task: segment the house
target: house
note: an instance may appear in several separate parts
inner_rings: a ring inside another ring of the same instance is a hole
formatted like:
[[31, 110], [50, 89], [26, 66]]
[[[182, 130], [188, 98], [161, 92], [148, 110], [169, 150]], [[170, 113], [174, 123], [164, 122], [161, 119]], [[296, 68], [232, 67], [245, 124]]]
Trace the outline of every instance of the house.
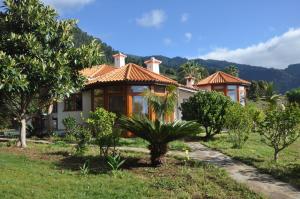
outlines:
[[71, 116], [75, 118], [80, 123], [89, 116], [89, 112], [94, 110], [98, 107], [102, 107], [109, 111], [113, 112], [119, 115], [123, 114], [129, 116], [135, 114], [143, 114], [151, 119], [155, 119], [155, 115], [149, 107], [146, 101], [142, 95], [145, 89], [149, 89], [153, 92], [159, 95], [164, 95], [166, 92], [166, 86], [173, 85], [177, 87], [178, 99], [178, 103], [176, 109], [173, 114], [166, 119], [170, 121], [181, 118], [181, 114], [179, 108], [180, 104], [194, 94], [198, 89], [193, 86], [186, 85], [188, 86], [181, 85], [176, 81], [164, 76], [160, 74], [159, 66], [161, 62], [153, 57], [149, 60], [145, 61], [147, 67], [145, 68], [132, 63], [125, 64], [126, 55], [119, 53], [114, 55], [114, 66], [105, 64], [82, 70], [81, 74], [87, 78], [87, 81], [84, 88], [81, 92], [73, 94], [62, 102], [58, 103], [56, 110], [53, 114], [54, 128], [59, 129], [65, 129], [62, 122], [64, 118]]
[[234, 102], [238, 102], [242, 104], [243, 105], [245, 105], [246, 101], [246, 88], [250, 86], [251, 83], [247, 81], [231, 75], [220, 71], [217, 72], [211, 75], [206, 78], [201, 80], [195, 84], [196, 87], [202, 90], [212, 91], [212, 90], [216, 91], [221, 92], [226, 96], [229, 96]]

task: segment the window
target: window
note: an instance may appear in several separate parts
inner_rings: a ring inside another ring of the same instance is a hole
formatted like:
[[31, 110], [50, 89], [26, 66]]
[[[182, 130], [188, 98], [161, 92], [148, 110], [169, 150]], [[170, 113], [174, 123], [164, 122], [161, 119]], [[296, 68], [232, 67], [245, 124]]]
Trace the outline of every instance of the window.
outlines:
[[221, 92], [224, 94], [224, 86], [214, 86], [213, 89], [214, 91]]
[[141, 93], [148, 89], [150, 87], [146, 86], [131, 86], [130, 90], [131, 90], [132, 93]]
[[240, 104], [245, 105], [246, 100], [245, 97], [245, 88], [242, 86], [239, 87], [239, 92]]
[[124, 87], [118, 86], [110, 86], [106, 89], [108, 89], [108, 92], [109, 94], [120, 93], [122, 92], [122, 88]]
[[111, 95], [113, 96], [109, 96], [109, 111], [113, 112], [117, 114], [124, 114], [125, 112], [125, 98], [123, 96]]
[[57, 113], [57, 102], [53, 102], [53, 108], [52, 113]]
[[104, 107], [104, 93], [103, 89], [94, 89], [93, 92], [93, 109], [95, 109], [99, 107]]
[[164, 86], [154, 86], [154, 92], [157, 93], [165, 93], [165, 91], [166, 87]]
[[232, 101], [236, 102], [237, 100], [237, 86], [233, 85], [230, 85], [227, 87], [228, 91], [228, 96], [230, 97]]
[[82, 111], [82, 95], [81, 93], [79, 94], [71, 94], [70, 97], [65, 99], [64, 102], [64, 111]]
[[148, 104], [146, 99], [142, 96], [133, 96], [132, 101], [132, 110], [133, 114], [138, 115], [148, 115]]

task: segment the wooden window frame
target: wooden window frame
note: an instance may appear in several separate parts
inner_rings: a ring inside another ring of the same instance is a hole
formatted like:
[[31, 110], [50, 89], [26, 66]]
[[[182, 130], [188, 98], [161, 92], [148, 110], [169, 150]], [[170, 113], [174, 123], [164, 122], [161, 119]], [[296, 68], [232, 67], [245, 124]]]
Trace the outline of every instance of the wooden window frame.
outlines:
[[[65, 99], [64, 102], [64, 112], [71, 112], [82, 111], [83, 107], [83, 104], [82, 93], [74, 93], [76, 94], [71, 94], [70, 97]], [[81, 109], [77, 109], [76, 104], [76, 100], [78, 96], [80, 97], [81, 101]], [[66, 107], [67, 101], [71, 101], [73, 108], [74, 109], [66, 109], [67, 105]]]

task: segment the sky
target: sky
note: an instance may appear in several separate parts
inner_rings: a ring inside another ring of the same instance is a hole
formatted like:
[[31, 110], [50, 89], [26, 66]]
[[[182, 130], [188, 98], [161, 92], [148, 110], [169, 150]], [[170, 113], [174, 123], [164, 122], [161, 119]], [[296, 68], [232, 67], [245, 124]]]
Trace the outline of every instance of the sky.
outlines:
[[57, 9], [61, 17], [78, 19], [80, 28], [89, 34], [99, 38], [116, 49], [125, 53], [143, 56], [158, 55], [163, 55], [171, 57], [179, 56], [189, 58], [198, 58], [224, 60], [240, 63], [267, 67], [284, 68], [289, 64], [300, 63], [300, 0], [253, 0], [249, 1], [233, 0], [116, 0], [43, 0], [47, 4], [51, 5]]

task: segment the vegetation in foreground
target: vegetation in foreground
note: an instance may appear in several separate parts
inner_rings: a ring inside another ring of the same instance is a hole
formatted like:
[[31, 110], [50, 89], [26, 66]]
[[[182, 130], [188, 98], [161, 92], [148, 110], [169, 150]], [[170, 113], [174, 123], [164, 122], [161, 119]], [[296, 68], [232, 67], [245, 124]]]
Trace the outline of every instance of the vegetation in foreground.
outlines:
[[[238, 184], [228, 177], [224, 171], [212, 166], [204, 164], [191, 162], [185, 164], [183, 160], [168, 158], [166, 164], [158, 168], [150, 167], [150, 163], [145, 154], [122, 152], [122, 159], [126, 159], [120, 170], [113, 175], [111, 169], [104, 160], [98, 156], [98, 149], [89, 147], [85, 156], [73, 156], [75, 149], [66, 146], [52, 145], [44, 145], [32, 144], [26, 149], [21, 149], [14, 147], [7, 147], [2, 143], [0, 150], [0, 164], [1, 168], [0, 179], [0, 198], [4, 199], [23, 198], [90, 198], [201, 198], [262, 198], [261, 196], [248, 190], [245, 186]], [[89, 159], [89, 169], [85, 169], [84, 164]]]
[[281, 152], [280, 157], [276, 164], [273, 160], [273, 149], [261, 142], [261, 137], [259, 134], [251, 133], [249, 134], [249, 138], [243, 148], [233, 148], [233, 144], [226, 133], [224, 133], [219, 135], [214, 139], [207, 142], [201, 142], [205, 145], [211, 148], [216, 149], [234, 158], [256, 167], [262, 172], [270, 174], [275, 177], [279, 179], [289, 183], [299, 188], [300, 188], [300, 150], [299, 152], [300, 145], [300, 141], [299, 139], [285, 149]]

